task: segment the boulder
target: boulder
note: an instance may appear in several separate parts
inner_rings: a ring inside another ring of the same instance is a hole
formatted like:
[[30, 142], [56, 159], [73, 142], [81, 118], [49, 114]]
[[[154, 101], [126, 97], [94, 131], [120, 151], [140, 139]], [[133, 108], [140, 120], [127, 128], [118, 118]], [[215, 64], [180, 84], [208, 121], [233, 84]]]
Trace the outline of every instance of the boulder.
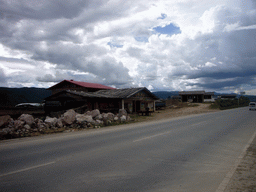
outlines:
[[127, 116], [126, 121], [131, 121], [131, 117], [129, 116]]
[[55, 127], [58, 121], [58, 119], [56, 117], [52, 118], [48, 116], [47, 116], [44, 122], [44, 123], [49, 125], [51, 127]]
[[90, 115], [91, 117], [92, 113], [91, 111], [87, 111], [86, 113], [85, 111], [85, 115]]
[[98, 120], [103, 120], [103, 116], [104, 115], [100, 114], [98, 115], [93, 119]]
[[9, 128], [4, 128], [0, 130], [0, 136], [4, 136], [10, 133], [11, 131], [11, 129]]
[[102, 114], [103, 118], [103, 121], [108, 121], [106, 120], [113, 121], [115, 116], [114, 114], [109, 112], [110, 113], [104, 113]]
[[87, 128], [92, 129], [95, 127], [90, 123], [88, 123], [87, 126]]
[[99, 115], [100, 115], [100, 111], [98, 109], [94, 109], [96, 110], [91, 111], [91, 115], [93, 119], [94, 118]]
[[96, 123], [96, 122], [97, 121], [93, 120], [89, 122], [87, 122], [93, 125], [97, 124]]
[[115, 116], [114, 119], [114, 121], [118, 121], [119, 120], [118, 116]]
[[106, 113], [102, 113], [103, 120], [107, 120], [108, 116]]
[[32, 125], [34, 121], [34, 117], [32, 115], [26, 114], [22, 114], [18, 119], [18, 120], [23, 121], [27, 124], [31, 126]]
[[4, 116], [0, 116], [0, 128], [3, 127], [4, 127], [8, 125], [10, 120], [11, 120], [11, 116], [10, 115], [6, 115]]
[[77, 113], [76, 118], [77, 123], [82, 124], [83, 122], [87, 122], [91, 123], [94, 122], [94, 121], [91, 115], [78, 114]]
[[56, 126], [60, 128], [63, 127], [63, 124], [61, 119], [57, 119], [57, 121]]
[[127, 116], [127, 111], [124, 109], [119, 109], [119, 115], [120, 117], [124, 115]]
[[14, 126], [14, 120], [11, 118], [8, 123], [8, 128], [13, 128]]
[[64, 113], [62, 119], [64, 124], [70, 125], [75, 122], [76, 118], [76, 112], [72, 109], [68, 110], [68, 111]]
[[36, 118], [34, 122], [35, 123], [35, 127], [38, 128], [40, 124], [43, 124], [44, 123], [43, 120]]
[[115, 116], [114, 114], [109, 112], [108, 114], [107, 112], [107, 119], [111, 121], [113, 121]]
[[87, 115], [81, 114], [76, 114], [76, 122], [79, 124], [81, 124], [87, 120]]
[[120, 118], [121, 123], [122, 122], [125, 122], [126, 120], [126, 116], [124, 115], [123, 114]]
[[16, 120], [14, 122], [14, 128], [15, 130], [23, 128], [23, 127], [26, 123], [24, 122], [26, 121]]
[[103, 125], [103, 121], [99, 120], [96, 120], [95, 123], [95, 125]]
[[32, 128], [27, 124], [25, 126], [24, 124], [24, 129], [29, 130]]

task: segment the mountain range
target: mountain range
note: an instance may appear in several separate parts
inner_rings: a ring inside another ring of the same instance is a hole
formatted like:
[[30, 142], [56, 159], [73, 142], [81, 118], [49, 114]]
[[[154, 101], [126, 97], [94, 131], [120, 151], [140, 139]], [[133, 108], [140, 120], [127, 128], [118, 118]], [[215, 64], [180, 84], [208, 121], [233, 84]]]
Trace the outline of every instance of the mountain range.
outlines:
[[3, 107], [12, 107], [20, 103], [39, 103], [43, 101], [44, 99], [45, 98], [51, 95], [51, 91], [43, 88], [25, 88], [27, 87], [21, 88], [10, 88], [0, 87], [0, 106]]

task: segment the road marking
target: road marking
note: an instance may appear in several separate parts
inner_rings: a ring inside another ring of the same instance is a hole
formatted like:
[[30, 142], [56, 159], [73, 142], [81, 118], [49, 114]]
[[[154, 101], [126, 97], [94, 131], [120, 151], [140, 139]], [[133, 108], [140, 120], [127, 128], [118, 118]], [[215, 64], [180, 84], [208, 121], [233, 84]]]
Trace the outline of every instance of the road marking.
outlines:
[[34, 169], [45, 166], [56, 163], [55, 161], [53, 162], [51, 162], [39, 165], [31, 167], [30, 167], [23, 169], [15, 171], [14, 171], [0, 175], [0, 177], [6, 176], [18, 173], [26, 171], [33, 169]]
[[[167, 134], [171, 132], [173, 130], [166, 132], [154, 135], [150, 136], [135, 140], [132, 142], [138, 142], [144, 140], [153, 138], [159, 136]], [[200, 125], [208, 121], [202, 121], [202, 122], [190, 125], [191, 126], [195, 126]]]
[[166, 132], [154, 135], [147, 137], [146, 137], [132, 141], [134, 142], [138, 142], [144, 140], [150, 139], [155, 137], [167, 134], [171, 132], [172, 131], [167, 131], [169, 132]]
[[196, 126], [200, 125], [204, 123], [207, 123], [207, 121], [203, 121], [195, 124], [189, 125], [192, 126]]

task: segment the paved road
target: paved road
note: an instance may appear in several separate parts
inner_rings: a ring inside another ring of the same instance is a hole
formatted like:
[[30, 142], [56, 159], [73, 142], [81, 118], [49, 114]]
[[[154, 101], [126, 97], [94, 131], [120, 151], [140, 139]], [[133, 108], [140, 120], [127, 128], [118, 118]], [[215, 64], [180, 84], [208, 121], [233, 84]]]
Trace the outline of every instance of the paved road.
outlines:
[[165, 121], [127, 125], [109, 128], [52, 135], [47, 136], [5, 141], [0, 142], [0, 181], [1, 191], [84, 191], [150, 191], [164, 191], [215, 192], [227, 174], [233, 167], [236, 160], [242, 152], [255, 132], [256, 118], [256, 112], [250, 111], [246, 108], [241, 108], [202, 115], [198, 115]]

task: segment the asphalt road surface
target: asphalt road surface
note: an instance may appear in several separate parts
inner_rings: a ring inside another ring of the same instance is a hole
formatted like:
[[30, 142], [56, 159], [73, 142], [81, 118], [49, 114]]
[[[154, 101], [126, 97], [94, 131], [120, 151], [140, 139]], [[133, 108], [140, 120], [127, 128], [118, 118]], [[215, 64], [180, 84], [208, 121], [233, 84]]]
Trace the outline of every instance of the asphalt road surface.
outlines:
[[154, 191], [215, 192], [223, 182], [227, 175], [234, 166], [237, 159], [242, 153], [256, 130], [256, 112], [249, 111], [247, 107], [208, 114], [185, 117], [177, 119], [146, 123], [132, 124], [108, 128], [51, 135], [39, 137], [0, 141], [0, 191], [24, 191], [28, 192], [51, 191], [92, 191], [105, 192], [132, 191], [149, 192]]

